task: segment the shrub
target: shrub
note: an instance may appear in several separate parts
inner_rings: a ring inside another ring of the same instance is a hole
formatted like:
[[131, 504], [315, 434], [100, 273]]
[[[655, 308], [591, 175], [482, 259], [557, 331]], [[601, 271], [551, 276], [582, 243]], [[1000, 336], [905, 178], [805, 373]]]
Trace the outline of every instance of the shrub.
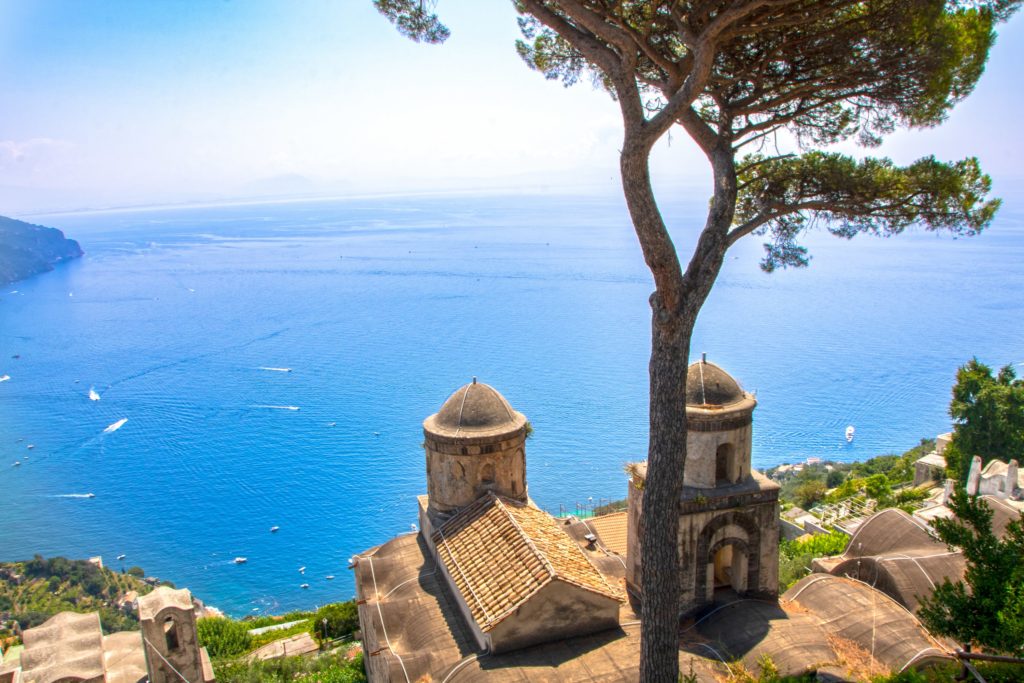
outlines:
[[246, 652], [252, 647], [252, 637], [248, 632], [248, 626], [244, 623], [223, 617], [210, 617], [197, 620], [198, 633], [200, 644], [206, 646], [211, 657], [228, 657], [238, 655]]
[[313, 616], [313, 632], [320, 640], [334, 639], [352, 634], [359, 628], [358, 611], [354, 601], [346, 601], [348, 602], [328, 604], [318, 610]]

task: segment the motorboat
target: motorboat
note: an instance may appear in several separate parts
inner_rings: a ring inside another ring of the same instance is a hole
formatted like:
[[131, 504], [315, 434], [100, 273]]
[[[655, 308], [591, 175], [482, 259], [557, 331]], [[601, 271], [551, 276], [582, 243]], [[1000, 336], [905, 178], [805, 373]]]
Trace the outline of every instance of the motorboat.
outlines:
[[308, 589], [309, 588], [309, 584], [308, 583], [304, 583], [300, 585], [300, 588], [304, 589]]
[[119, 554], [116, 559], [119, 560], [123, 560], [127, 557], [126, 556], [125, 554]]
[[326, 578], [326, 580], [332, 580], [336, 577], [333, 575], [328, 575], [324, 578]]
[[845, 437], [848, 442], [852, 442], [854, 438], [855, 433], [855, 429], [853, 425], [850, 425], [846, 427], [845, 433]]
[[247, 558], [246, 557], [238, 556], [240, 557], [235, 557], [233, 561], [236, 564], [243, 564], [247, 562]]
[[275, 525], [270, 528], [270, 532], [272, 533], [276, 533], [279, 529], [280, 527]]

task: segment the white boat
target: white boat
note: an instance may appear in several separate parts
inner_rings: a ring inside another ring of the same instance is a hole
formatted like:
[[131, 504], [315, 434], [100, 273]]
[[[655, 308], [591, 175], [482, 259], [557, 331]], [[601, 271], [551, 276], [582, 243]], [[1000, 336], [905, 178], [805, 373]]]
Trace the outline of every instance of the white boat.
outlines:
[[246, 557], [238, 556], [240, 557], [235, 557], [233, 561], [236, 564], [243, 564], [247, 562], [247, 558]]
[[14, 467], [20, 466], [22, 463], [19, 461], [15, 461], [13, 464]]
[[90, 498], [88, 499], [95, 498], [95, 494], [91, 492], [84, 494], [85, 499], [86, 498]]
[[103, 430], [103, 433], [112, 433], [116, 431], [122, 427], [128, 420], [128, 418], [123, 418], [115, 422], [110, 425]]
[[0, 376], [0, 382], [10, 381], [10, 376], [7, 374], [3, 374], [5, 375]]
[[327, 575], [325, 578], [328, 580], [332, 580], [336, 577], [333, 575]]
[[100, 401], [100, 396], [93, 387], [90, 387], [88, 395], [91, 401]]
[[303, 574], [305, 573], [306, 567], [305, 566], [301, 566], [298, 571]]
[[276, 533], [279, 529], [281, 527], [277, 526], [273, 526], [270, 528], [270, 532], [272, 533]]
[[126, 556], [125, 554], [119, 554], [116, 559], [119, 560], [123, 560], [127, 557]]
[[300, 585], [300, 588], [304, 589], [308, 589], [309, 588], [309, 584], [308, 583], [304, 583]]
[[845, 433], [845, 437], [848, 442], [852, 442], [854, 438], [855, 433], [855, 429], [853, 425], [850, 425], [846, 427]]

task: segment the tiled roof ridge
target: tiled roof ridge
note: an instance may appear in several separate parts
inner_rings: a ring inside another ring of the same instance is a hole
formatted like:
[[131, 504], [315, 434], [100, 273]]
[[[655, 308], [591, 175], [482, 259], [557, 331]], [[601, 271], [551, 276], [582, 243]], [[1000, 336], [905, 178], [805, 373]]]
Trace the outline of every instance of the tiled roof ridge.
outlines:
[[[534, 554], [540, 561], [548, 573], [549, 579], [555, 577], [558, 573], [553, 566], [545, 554], [536, 545], [531, 537], [522, 527], [510, 511], [505, 503], [506, 500], [492, 492], [488, 492], [495, 502], [510, 520], [520, 535], [526, 542], [528, 546]], [[524, 503], [519, 505], [523, 507], [527, 507]]]
[[[553, 566], [545, 553], [537, 548], [533, 540], [518, 523], [505, 505], [502, 506], [530, 546], [542, 561], [549, 572], [552, 579], [556, 578], [585, 590], [617, 599], [621, 599], [619, 593], [609, 584], [600, 571], [596, 568], [577, 543], [561, 530], [553, 527], [550, 531], [555, 534], [563, 534], [571, 547], [600, 580], [606, 591], [602, 592], [594, 587], [576, 579], [565, 572], [560, 572]], [[530, 506], [520, 503], [517, 507], [525, 508]], [[502, 497], [496, 497], [499, 503], [503, 503]], [[540, 514], [548, 515], [542, 511], [537, 510]]]

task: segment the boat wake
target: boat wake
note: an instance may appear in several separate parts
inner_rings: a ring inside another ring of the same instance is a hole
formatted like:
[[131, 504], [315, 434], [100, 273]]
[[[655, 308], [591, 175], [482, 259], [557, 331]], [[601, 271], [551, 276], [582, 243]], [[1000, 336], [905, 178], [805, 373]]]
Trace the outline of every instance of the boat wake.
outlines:
[[256, 404], [251, 407], [257, 408], [278, 410], [299, 411], [300, 407], [296, 406], [280, 405], [276, 405]]
[[259, 366], [258, 368], [259, 370], [276, 372], [283, 372], [285, 373], [292, 372], [292, 368], [281, 367], [277, 367]]
[[103, 433], [112, 433], [116, 431], [122, 427], [128, 420], [128, 418], [123, 418], [115, 422], [110, 425], [103, 430]]
[[58, 498], [86, 499], [94, 498], [96, 494], [89, 492], [91, 493], [84, 493], [58, 494], [51, 497]]

